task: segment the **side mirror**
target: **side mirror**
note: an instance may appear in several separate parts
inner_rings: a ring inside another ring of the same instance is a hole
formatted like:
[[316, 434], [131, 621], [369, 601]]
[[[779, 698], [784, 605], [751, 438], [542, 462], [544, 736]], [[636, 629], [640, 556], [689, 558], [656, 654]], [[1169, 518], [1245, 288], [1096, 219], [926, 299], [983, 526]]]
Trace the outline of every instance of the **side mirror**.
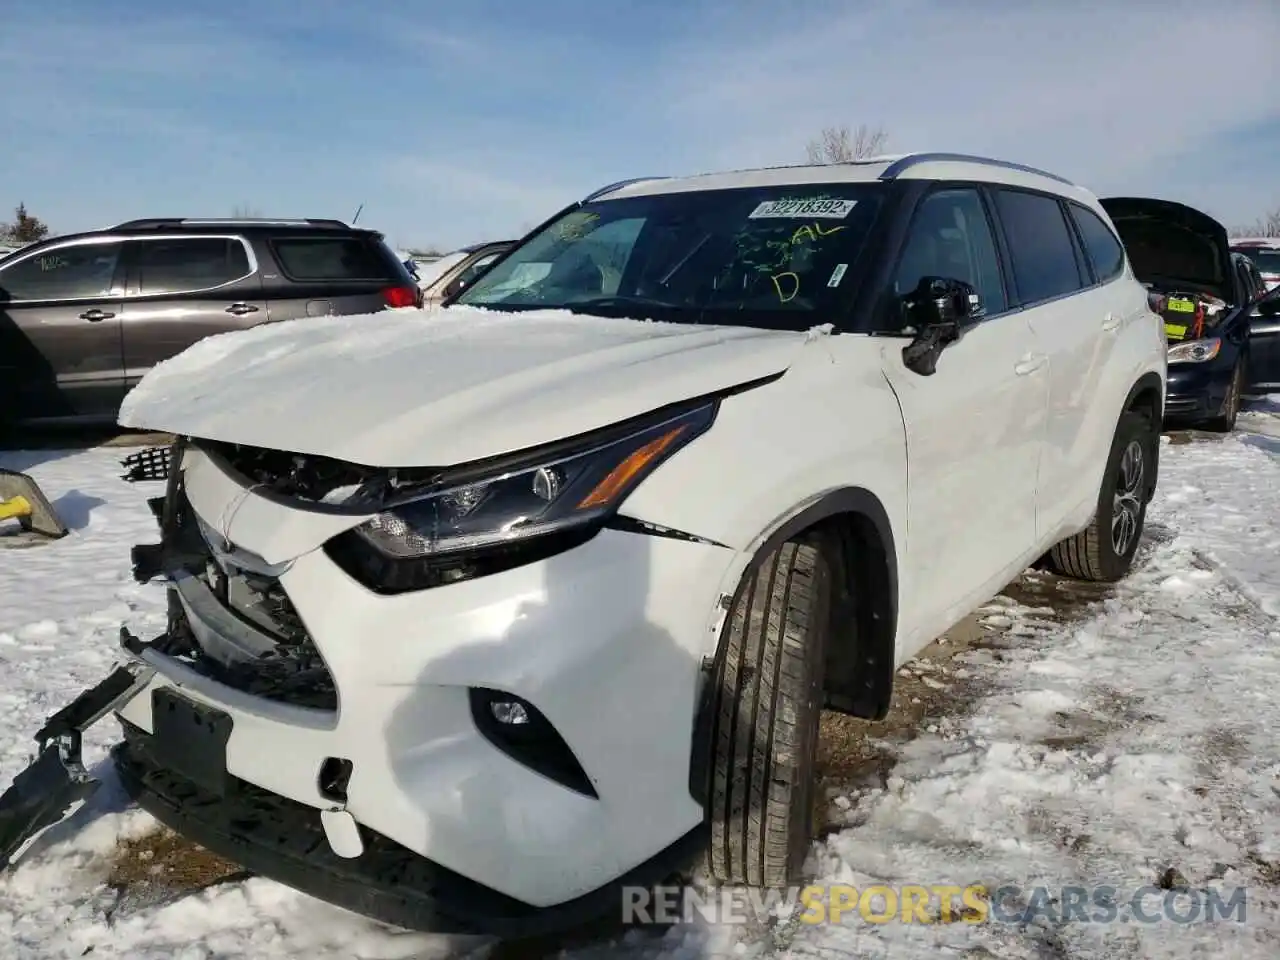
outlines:
[[917, 332], [912, 342], [902, 349], [903, 362], [907, 368], [923, 376], [931, 376], [936, 370], [937, 362], [943, 350], [961, 337], [966, 325], [979, 319], [986, 313], [975, 287], [963, 281], [944, 277], [927, 276], [921, 279], [915, 290], [903, 297], [902, 306], [908, 322]]
[[461, 277], [457, 277], [444, 286], [442, 293], [442, 298], [447, 299], [451, 298], [462, 292], [466, 285], [466, 280]]

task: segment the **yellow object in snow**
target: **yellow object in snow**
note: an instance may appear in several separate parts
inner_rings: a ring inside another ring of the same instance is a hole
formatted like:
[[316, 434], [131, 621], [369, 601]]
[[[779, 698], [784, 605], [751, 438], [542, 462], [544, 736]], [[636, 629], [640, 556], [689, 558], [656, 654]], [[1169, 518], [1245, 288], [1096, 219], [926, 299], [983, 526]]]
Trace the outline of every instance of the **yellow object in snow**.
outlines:
[[1185, 337], [1188, 329], [1185, 325], [1166, 324], [1164, 329], [1167, 337], [1171, 339], [1181, 339]]
[[31, 505], [23, 496], [15, 496], [8, 500], [0, 502], [0, 520], [29, 517], [33, 511]]
[[1174, 312], [1194, 313], [1196, 309], [1196, 305], [1194, 301], [1188, 299], [1178, 298], [1169, 298], [1167, 305], [1167, 309]]

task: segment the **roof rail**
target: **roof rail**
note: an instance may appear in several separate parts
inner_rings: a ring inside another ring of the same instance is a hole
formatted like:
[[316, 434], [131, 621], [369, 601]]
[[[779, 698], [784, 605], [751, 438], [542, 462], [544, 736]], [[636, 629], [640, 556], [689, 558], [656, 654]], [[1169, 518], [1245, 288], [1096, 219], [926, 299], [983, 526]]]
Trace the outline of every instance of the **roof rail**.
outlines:
[[603, 187], [591, 193], [580, 202], [585, 203], [590, 202], [602, 196], [624, 187], [644, 182], [669, 179], [669, 177], [661, 176], [652, 176], [648, 177], [642, 177], [632, 178], [616, 182]]
[[932, 162], [961, 162], [977, 164], [1024, 172], [1048, 178], [1069, 186], [1076, 186], [1070, 180], [1044, 170], [1021, 164], [984, 157], [964, 154], [939, 152], [909, 154], [894, 162], [880, 174], [878, 179], [884, 181], [893, 180], [912, 167], [920, 164]]
[[148, 229], [177, 226], [212, 226], [235, 225], [266, 226], [316, 226], [349, 228], [348, 224], [340, 220], [327, 218], [264, 218], [242, 217], [218, 218], [172, 218], [145, 218], [128, 221], [117, 225], [112, 229]]

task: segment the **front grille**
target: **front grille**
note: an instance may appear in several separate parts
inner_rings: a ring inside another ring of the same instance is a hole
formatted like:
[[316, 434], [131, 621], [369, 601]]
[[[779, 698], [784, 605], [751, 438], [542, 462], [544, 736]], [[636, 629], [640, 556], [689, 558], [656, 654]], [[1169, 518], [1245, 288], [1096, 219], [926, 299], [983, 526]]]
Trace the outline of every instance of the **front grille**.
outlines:
[[[169, 631], [172, 649], [189, 651], [180, 657], [191, 669], [227, 686], [264, 699], [321, 710], [337, 711], [338, 701], [335, 681], [280, 581], [274, 577], [222, 569], [198, 529], [198, 523], [180, 484], [174, 495], [180, 498], [171, 535], [175, 543], [183, 543], [188, 561], [185, 566], [206, 583], [220, 603], [240, 620], [275, 639], [276, 646], [262, 657], [228, 665], [205, 654], [196, 643], [184, 611], [175, 594], [170, 604]], [[203, 563], [191, 563], [193, 548], [197, 544]]]

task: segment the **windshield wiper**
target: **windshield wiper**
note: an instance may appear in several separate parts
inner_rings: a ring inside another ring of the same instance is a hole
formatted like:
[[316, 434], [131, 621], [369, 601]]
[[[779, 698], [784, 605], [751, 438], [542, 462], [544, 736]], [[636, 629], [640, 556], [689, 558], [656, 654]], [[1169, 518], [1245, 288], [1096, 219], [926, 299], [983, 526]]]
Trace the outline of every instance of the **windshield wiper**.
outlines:
[[667, 309], [683, 309], [681, 305], [653, 298], [635, 295], [608, 295], [576, 301], [565, 304], [563, 308], [573, 312], [589, 312], [590, 309], [634, 306]]

